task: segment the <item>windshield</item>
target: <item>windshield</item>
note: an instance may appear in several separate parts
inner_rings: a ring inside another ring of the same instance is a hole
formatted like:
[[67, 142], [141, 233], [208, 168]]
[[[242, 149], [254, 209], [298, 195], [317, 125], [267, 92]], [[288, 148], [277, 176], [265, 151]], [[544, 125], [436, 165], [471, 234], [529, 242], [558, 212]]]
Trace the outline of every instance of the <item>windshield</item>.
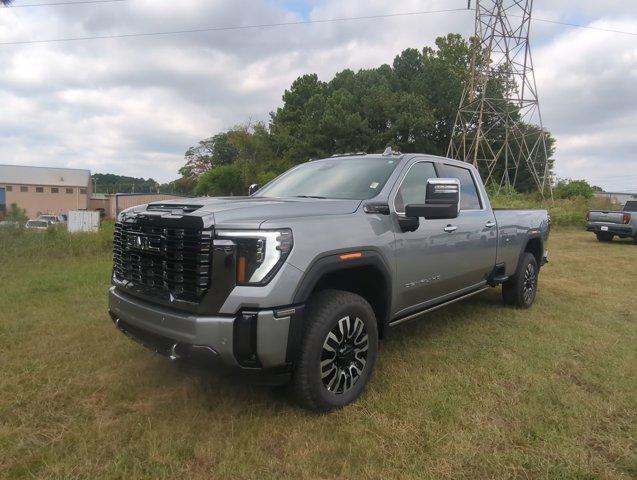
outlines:
[[378, 194], [385, 184], [398, 163], [397, 159], [387, 158], [370, 158], [335, 158], [306, 163], [284, 174], [261, 189], [255, 196], [266, 197], [308, 197], [363, 200], [371, 198]]

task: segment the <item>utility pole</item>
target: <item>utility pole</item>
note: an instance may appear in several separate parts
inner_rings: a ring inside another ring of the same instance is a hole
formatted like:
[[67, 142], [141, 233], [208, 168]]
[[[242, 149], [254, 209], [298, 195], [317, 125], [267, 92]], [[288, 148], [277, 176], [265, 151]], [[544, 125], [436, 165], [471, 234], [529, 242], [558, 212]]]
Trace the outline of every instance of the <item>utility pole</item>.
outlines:
[[552, 194], [546, 133], [542, 123], [529, 40], [529, 33], [533, 0], [475, 0], [475, 47], [470, 66], [470, 75], [460, 102], [447, 155], [470, 163], [479, 168], [486, 184], [495, 186], [497, 190], [515, 188], [520, 169], [524, 168], [532, 178], [541, 195]]

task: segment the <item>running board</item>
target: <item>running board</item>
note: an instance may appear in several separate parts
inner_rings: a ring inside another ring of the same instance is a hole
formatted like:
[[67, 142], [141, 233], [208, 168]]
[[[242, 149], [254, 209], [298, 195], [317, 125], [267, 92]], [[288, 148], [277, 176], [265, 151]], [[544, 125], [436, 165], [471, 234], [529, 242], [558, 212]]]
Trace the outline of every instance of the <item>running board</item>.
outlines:
[[423, 315], [443, 307], [457, 302], [483, 292], [491, 288], [487, 286], [478, 290], [468, 293], [444, 302], [420, 311], [402, 318], [400, 318], [389, 323], [388, 325], [392, 327], [417, 318]]
[[489, 283], [491, 286], [495, 286], [504, 283], [509, 279], [509, 275], [498, 275], [500, 276], [495, 276], [491, 278]]

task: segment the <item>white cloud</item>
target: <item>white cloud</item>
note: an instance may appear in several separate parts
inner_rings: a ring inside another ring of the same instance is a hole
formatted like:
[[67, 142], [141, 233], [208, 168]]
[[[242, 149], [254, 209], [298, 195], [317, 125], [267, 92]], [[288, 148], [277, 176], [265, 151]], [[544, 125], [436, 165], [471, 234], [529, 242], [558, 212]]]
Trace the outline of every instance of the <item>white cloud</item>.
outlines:
[[[637, 97], [634, 92], [637, 81], [637, 44], [632, 36], [589, 30], [576, 29], [567, 31], [535, 51], [536, 78], [538, 82], [545, 124], [557, 138], [556, 172], [558, 176], [588, 179], [607, 188], [637, 190], [637, 163], [633, 160], [637, 145], [637, 137], [634, 126], [637, 122]], [[637, 19], [616, 21], [600, 20], [590, 24], [595, 27], [628, 31], [637, 31]]]
[[[90, 167], [94, 171], [152, 177], [163, 182], [176, 177], [185, 150], [201, 138], [248, 119], [263, 120], [280, 104], [282, 93], [299, 74], [315, 72], [326, 81], [338, 70], [367, 68], [390, 62], [404, 48], [432, 45], [436, 37], [453, 31], [469, 35], [474, 25], [470, 11], [380, 19], [178, 35], [0, 47], [0, 163]], [[562, 176], [585, 177], [603, 185], [637, 189], [637, 172], [632, 161], [636, 140], [632, 127], [637, 121], [637, 106], [631, 88], [637, 76], [635, 37], [581, 30], [538, 22], [533, 25], [534, 57], [545, 125], [558, 137], [557, 173]], [[184, 0], [177, 2], [150, 0], [132, 0], [110, 4], [61, 7], [0, 9], [0, 41], [176, 30], [205, 27], [295, 21], [307, 18], [318, 19], [464, 7], [465, 1], [310, 0], [296, 11], [290, 11], [290, 3], [277, 0]], [[637, 31], [637, 19], [631, 0], [592, 1], [558, 0], [538, 3], [535, 14], [544, 18], [589, 23], [601, 27]], [[631, 173], [623, 179], [614, 177], [625, 171]]]

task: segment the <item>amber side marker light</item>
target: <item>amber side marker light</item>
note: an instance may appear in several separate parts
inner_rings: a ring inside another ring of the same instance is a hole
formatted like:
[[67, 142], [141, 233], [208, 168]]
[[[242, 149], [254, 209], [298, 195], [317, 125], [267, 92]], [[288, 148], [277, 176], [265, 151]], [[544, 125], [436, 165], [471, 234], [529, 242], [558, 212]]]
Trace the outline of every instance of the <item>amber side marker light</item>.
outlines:
[[237, 274], [237, 281], [243, 284], [246, 280], [246, 274], [247, 264], [246, 257], [242, 256], [241, 255], [238, 259]]
[[347, 253], [339, 255], [340, 260], [344, 261], [349, 260], [360, 258], [362, 257], [362, 252], [350, 252], [352, 253]]

